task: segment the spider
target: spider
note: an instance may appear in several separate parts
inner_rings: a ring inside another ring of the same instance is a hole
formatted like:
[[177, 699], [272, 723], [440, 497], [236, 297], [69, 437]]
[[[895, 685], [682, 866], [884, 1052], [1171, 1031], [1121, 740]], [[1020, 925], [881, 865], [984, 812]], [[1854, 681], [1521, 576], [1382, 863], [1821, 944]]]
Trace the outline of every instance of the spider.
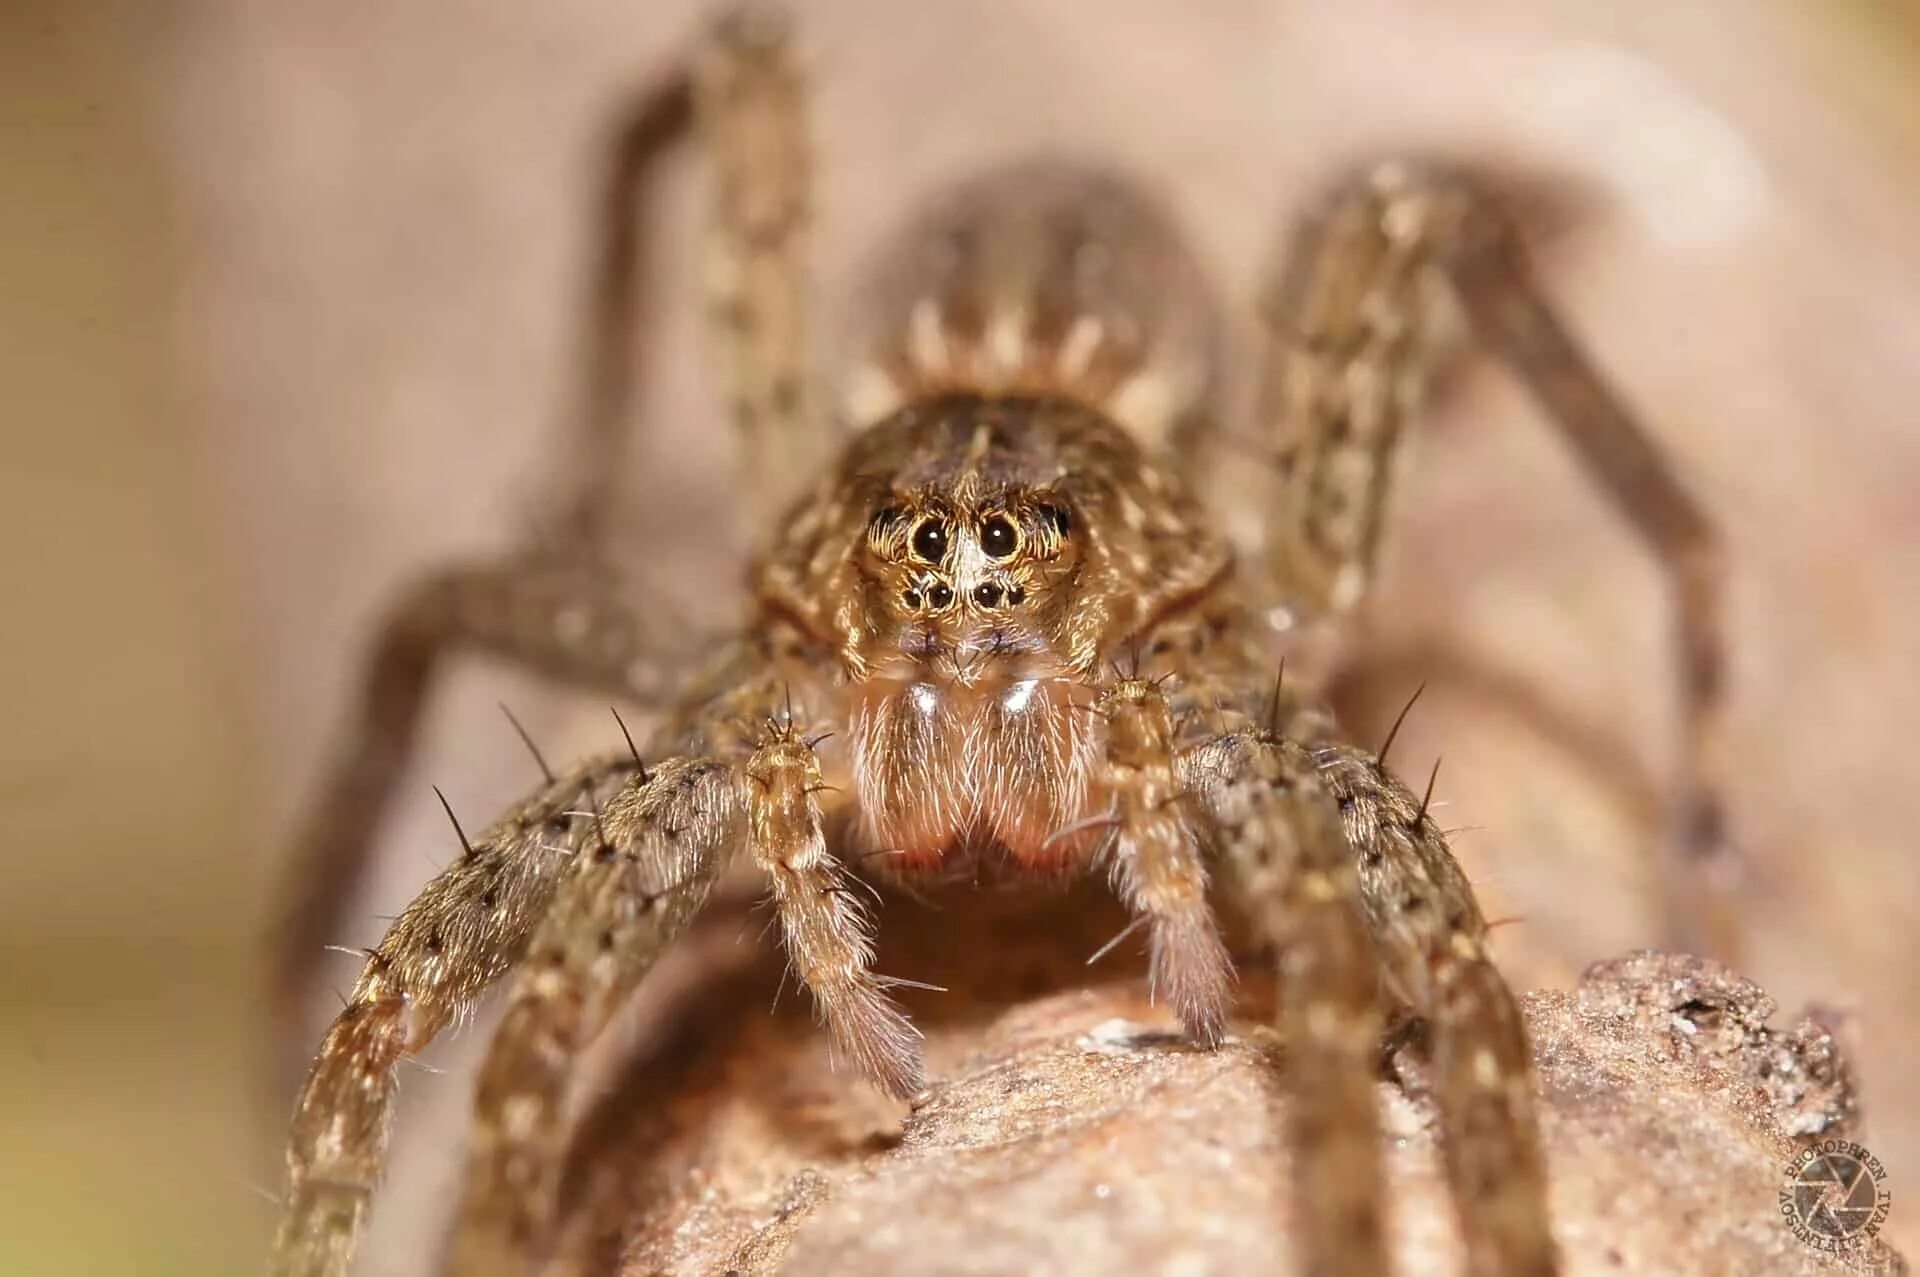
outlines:
[[[823, 410], [810, 383], [800, 278], [808, 180], [801, 82], [778, 15], [732, 12], [639, 105], [610, 167], [595, 386], [562, 535], [500, 562], [446, 568], [411, 588], [377, 637], [361, 702], [305, 837], [281, 977], [301, 989], [361, 867], [444, 655], [476, 649], [665, 714], [648, 740], [558, 771], [478, 836], [418, 894], [374, 949], [311, 1065], [289, 1131], [290, 1195], [273, 1253], [280, 1273], [342, 1273], [350, 1263], [383, 1166], [397, 1066], [505, 981], [508, 1004], [479, 1075], [465, 1190], [445, 1266], [461, 1273], [536, 1269], [552, 1241], [568, 1087], [584, 1051], [730, 871], [745, 863], [766, 883], [789, 960], [839, 1054], [885, 1093], [910, 1101], [924, 1086], [915, 1031], [876, 971], [864, 880], [1050, 882], [1104, 870], [1149, 943], [1151, 986], [1201, 1048], [1227, 1032], [1234, 978], [1219, 923], [1228, 914], [1275, 955], [1302, 1255], [1316, 1274], [1386, 1271], [1374, 1081], [1383, 1041], [1407, 1021], [1425, 1027], [1444, 1159], [1473, 1273], [1556, 1271], [1527, 1042], [1513, 996], [1488, 956], [1488, 925], [1422, 796], [1371, 753], [1344, 739], [1308, 677], [1283, 672], [1289, 643], [1331, 627], [1362, 598], [1380, 551], [1396, 447], [1430, 355], [1430, 292], [1449, 290], [1481, 344], [1513, 368], [1667, 569], [1675, 594], [1685, 746], [1674, 845], [1695, 852], [1719, 839], [1713, 765], [1719, 693], [1718, 544], [1711, 525], [1542, 299], [1513, 225], [1484, 183], [1465, 170], [1415, 162], [1378, 163], [1338, 183], [1299, 232], [1269, 301], [1264, 390], [1251, 429], [1262, 453], [1264, 552], [1241, 563], [1218, 528], [1202, 462], [1228, 433], [1212, 403], [1214, 301], [1169, 221], [1133, 184], [1100, 170], [1038, 161], [976, 177], [908, 227], [874, 272], [868, 335], [837, 414]], [[789, 501], [754, 569], [744, 623], [685, 680], [643, 622], [645, 601], [607, 564], [638, 256], [629, 202], [656, 156], [696, 130], [715, 170], [709, 279], [733, 416], [762, 509], [823, 458], [816, 480]]]

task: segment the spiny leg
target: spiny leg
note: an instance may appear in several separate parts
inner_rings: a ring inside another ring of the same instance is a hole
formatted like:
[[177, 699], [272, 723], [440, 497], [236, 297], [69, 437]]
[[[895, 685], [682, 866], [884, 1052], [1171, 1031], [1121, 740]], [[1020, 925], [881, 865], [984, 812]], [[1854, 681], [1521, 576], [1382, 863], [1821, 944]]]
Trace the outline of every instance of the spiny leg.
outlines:
[[360, 672], [359, 710], [340, 738], [296, 841], [289, 881], [289, 916], [280, 933], [276, 983], [284, 1040], [291, 1043], [325, 943], [334, 938], [362, 875], [376, 830], [417, 744], [418, 728], [442, 657], [454, 651], [476, 651], [507, 659], [572, 685], [619, 691], [642, 702], [662, 700], [671, 663], [645, 637], [629, 608], [630, 588], [602, 566], [620, 496], [634, 402], [635, 338], [639, 332], [645, 255], [638, 209], [660, 155], [688, 132], [692, 117], [692, 77], [684, 65], [645, 91], [620, 126], [605, 174], [597, 217], [595, 286], [587, 318], [581, 399], [548, 502], [555, 515], [541, 521], [530, 549], [494, 563], [443, 569], [411, 584], [389, 612]]
[[535, 938], [506, 1014], [481, 1072], [466, 1193], [452, 1245], [451, 1270], [462, 1274], [530, 1272], [551, 1245], [557, 1183], [567, 1142], [561, 1107], [578, 1058], [699, 907], [726, 859], [742, 842], [769, 877], [790, 960], [811, 991], [837, 1045], [871, 1078], [896, 1096], [909, 1097], [921, 1088], [917, 1036], [872, 972], [870, 926], [841, 867], [826, 850], [818, 798], [822, 785], [812, 746], [787, 722], [774, 722], [743, 767], [696, 759], [655, 769], [651, 781], [622, 792], [603, 813], [604, 843], [563, 886]]
[[785, 500], [795, 476], [826, 459], [825, 421], [813, 405], [806, 320], [804, 256], [810, 177], [805, 94], [785, 17], [770, 8], [748, 6], [728, 13], [715, 25], [696, 62], [698, 118], [715, 169], [706, 269], [709, 306], [721, 344], [728, 403], [757, 508], [768, 511]]
[[1738, 928], [1731, 899], [1738, 871], [1724, 831], [1720, 734], [1723, 705], [1722, 551], [1718, 531], [1676, 475], [1668, 456], [1611, 389], [1547, 303], [1514, 226], [1493, 198], [1463, 174], [1389, 162], [1342, 187], [1297, 238], [1269, 316], [1272, 334], [1260, 415], [1267, 428], [1280, 432], [1283, 460], [1271, 546], [1289, 604], [1306, 617], [1345, 611], [1360, 599], [1376, 567], [1401, 427], [1416, 398], [1428, 350], [1423, 292], [1435, 275], [1452, 288], [1482, 345], [1513, 369], [1667, 574], [1673, 598], [1682, 759], [1664, 884], [1667, 933], [1683, 947], [1731, 959], [1738, 951]]
[[593, 836], [592, 820], [580, 815], [627, 781], [635, 769], [624, 760], [590, 763], [565, 774], [469, 844], [463, 838], [463, 855], [428, 884], [368, 954], [361, 978], [326, 1036], [295, 1106], [287, 1147], [291, 1191], [275, 1245], [273, 1270], [288, 1277], [344, 1274], [350, 1261], [384, 1162], [398, 1063], [467, 1012], [476, 998], [517, 960], [579, 846]]
[[326, 945], [340, 934], [346, 910], [365, 872], [375, 833], [415, 749], [427, 697], [448, 655], [474, 653], [503, 658], [572, 685], [611, 691], [641, 703], [659, 702], [669, 694], [676, 663], [630, 609], [617, 578], [588, 564], [530, 560], [445, 569], [417, 582], [388, 614], [363, 665], [356, 714], [339, 739], [297, 839], [288, 879], [289, 907], [276, 940], [278, 1005], [290, 1047]]
[[1278, 956], [1281, 1032], [1286, 1045], [1296, 1229], [1305, 1273], [1371, 1275], [1386, 1272], [1379, 1129], [1374, 1090], [1383, 1030], [1378, 962], [1360, 911], [1358, 880], [1334, 802], [1302, 746], [1266, 735], [1240, 731], [1183, 752], [1179, 776], [1201, 817], [1219, 872], [1220, 894]]
[[1371, 755], [1352, 746], [1330, 745], [1312, 751], [1321, 778], [1338, 803], [1357, 866], [1365, 914], [1391, 988], [1427, 1022], [1443, 1157], [1462, 1225], [1470, 1272], [1477, 1277], [1548, 1274], [1557, 1271], [1557, 1254], [1549, 1226], [1546, 1169], [1540, 1142], [1530, 1049], [1516, 1000], [1491, 960], [1487, 923], [1425, 800], [1416, 798]]
[[593, 814], [594, 830], [532, 937], [510, 1000], [478, 1078], [467, 1187], [453, 1245], [453, 1272], [531, 1272], [551, 1202], [560, 1152], [562, 1102], [575, 1058], [661, 953], [703, 904], [743, 834], [744, 803], [739, 777], [731, 766], [715, 759], [691, 758], [663, 761]]

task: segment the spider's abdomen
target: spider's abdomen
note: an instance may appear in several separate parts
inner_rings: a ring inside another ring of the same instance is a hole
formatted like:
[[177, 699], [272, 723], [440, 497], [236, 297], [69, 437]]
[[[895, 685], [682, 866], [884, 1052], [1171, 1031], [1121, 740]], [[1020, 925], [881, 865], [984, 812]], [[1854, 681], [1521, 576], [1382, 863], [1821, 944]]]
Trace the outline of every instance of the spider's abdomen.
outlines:
[[971, 686], [950, 682], [876, 679], [858, 688], [852, 714], [851, 760], [864, 837], [877, 863], [907, 874], [936, 872], [983, 855], [1000, 855], [1025, 872], [1070, 872], [1082, 867], [1098, 832], [1072, 828], [1084, 816], [1097, 745], [1086, 713], [1074, 706], [1074, 682], [1059, 678], [1022, 678]]
[[1095, 407], [1151, 448], [1168, 444], [1205, 409], [1213, 386], [1216, 345], [1213, 294], [1166, 214], [1149, 195], [1111, 172], [1038, 159], [995, 170], [942, 194], [880, 257], [864, 299], [856, 359], [846, 376], [846, 413], [853, 423], [875, 423], [911, 403], [953, 394], [1059, 397]]

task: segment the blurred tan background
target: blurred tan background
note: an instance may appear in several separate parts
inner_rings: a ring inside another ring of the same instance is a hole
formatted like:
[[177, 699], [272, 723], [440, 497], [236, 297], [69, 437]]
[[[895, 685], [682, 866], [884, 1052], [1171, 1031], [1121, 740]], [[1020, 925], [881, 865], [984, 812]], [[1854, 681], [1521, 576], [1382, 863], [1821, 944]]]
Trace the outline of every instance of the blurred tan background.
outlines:
[[[0, 542], [0, 754], [7, 851], [0, 880], [0, 1269], [91, 1274], [254, 1271], [273, 1217], [279, 1097], [261, 1084], [257, 957], [278, 850], [340, 709], [354, 652], [381, 600], [422, 563], [506, 545], [530, 525], [551, 435], [574, 403], [594, 173], [618, 105], [691, 30], [699, 4], [576, 1], [415, 6], [14, 1], [0, 6], [0, 484], [8, 534]], [[1755, 859], [1751, 973], [1791, 1004], [1814, 998], [1843, 1020], [1865, 1078], [1871, 1144], [1893, 1171], [1893, 1236], [1911, 1252], [1920, 1238], [1920, 1122], [1906, 1068], [1920, 1051], [1920, 971], [1908, 942], [1920, 920], [1920, 778], [1905, 747], [1920, 708], [1920, 425], [1920, 13], [1873, 0], [1259, 3], [900, 6], [820, 0], [798, 6], [817, 95], [822, 328], [836, 328], [865, 246], [943, 178], [1036, 149], [1103, 155], [1151, 180], [1183, 219], [1248, 343], [1247, 310], [1288, 213], [1339, 163], [1364, 153], [1435, 146], [1529, 173], [1557, 193], [1543, 249], [1556, 295], [1725, 522], [1734, 557], [1735, 820]], [[1641, 861], [1666, 750], [1658, 581], [1512, 387], [1481, 370], [1458, 379], [1419, 443], [1378, 626], [1381, 649], [1412, 651], [1378, 686], [1397, 703], [1439, 648], [1530, 682], [1595, 744], [1591, 755], [1550, 742], [1468, 682], [1439, 678], [1395, 752], [1411, 774], [1445, 751], [1442, 788], [1492, 912], [1525, 920], [1502, 933], [1510, 970], [1544, 984], [1650, 938]], [[680, 164], [655, 246], [659, 339], [650, 351], [635, 521], [685, 611], [720, 616], [754, 513], [729, 506], [728, 457], [692, 293], [698, 183]], [[527, 782], [529, 765], [494, 708], [503, 695], [554, 750], [605, 742], [604, 714], [473, 670], [437, 706], [425, 772], [410, 780], [357, 944], [430, 872], [449, 844], [427, 780], [478, 819]], [[460, 1078], [408, 1077], [457, 1108]]]

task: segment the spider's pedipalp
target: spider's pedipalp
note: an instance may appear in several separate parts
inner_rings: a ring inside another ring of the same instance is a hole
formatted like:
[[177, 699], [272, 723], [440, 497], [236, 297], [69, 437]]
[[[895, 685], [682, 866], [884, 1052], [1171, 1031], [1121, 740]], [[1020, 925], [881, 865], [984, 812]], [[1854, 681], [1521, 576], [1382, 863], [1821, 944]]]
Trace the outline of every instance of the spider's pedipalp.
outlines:
[[885, 982], [872, 973], [871, 923], [862, 904], [846, 887], [851, 878], [827, 848], [818, 799], [819, 767], [812, 747], [791, 730], [757, 750], [745, 771], [756, 780], [750, 810], [750, 845], [755, 859], [768, 875], [790, 963], [810, 991], [837, 1046], [855, 1061], [862, 1073], [898, 1098], [912, 1098], [922, 1087], [918, 1033], [884, 991]]
[[1171, 716], [1166, 698], [1157, 684], [1133, 677], [1114, 683], [1102, 696], [1106, 733], [1106, 758], [1097, 772], [1097, 786], [1112, 795], [1112, 867], [1122, 898], [1150, 927], [1152, 991], [1175, 1008], [1189, 1034], [1201, 1045], [1216, 1046], [1224, 1036], [1232, 989], [1232, 967], [1208, 899], [1208, 873], [1197, 841], [1178, 800], [1182, 792], [1176, 774]]
[[[624, 760], [599, 760], [570, 771], [471, 842], [471, 850], [437, 876], [396, 919], [378, 946], [368, 951], [362, 974], [323, 1042], [296, 1103], [288, 1139], [289, 1197], [275, 1245], [274, 1271], [280, 1275], [345, 1273], [382, 1169], [391, 1117], [396, 1065], [458, 1018], [520, 955], [571, 861], [567, 851], [594, 837], [589, 825], [562, 814], [584, 796], [618, 787], [632, 771]], [[547, 841], [563, 828], [567, 847], [556, 852]]]

